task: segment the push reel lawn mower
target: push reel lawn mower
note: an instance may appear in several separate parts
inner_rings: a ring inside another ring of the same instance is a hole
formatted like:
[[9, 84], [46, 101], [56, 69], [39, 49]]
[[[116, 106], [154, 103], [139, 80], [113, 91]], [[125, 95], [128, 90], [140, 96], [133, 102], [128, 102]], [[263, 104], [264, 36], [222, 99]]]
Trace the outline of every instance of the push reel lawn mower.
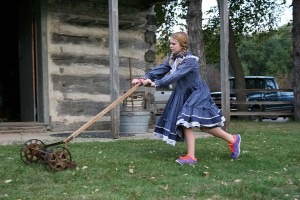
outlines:
[[26, 164], [41, 162], [45, 165], [46, 169], [52, 171], [60, 171], [76, 167], [76, 162], [72, 161], [72, 157], [70, 152], [67, 148], [67, 143], [74, 139], [74, 138], [80, 134], [112, 109], [124, 100], [141, 86], [137, 84], [129, 90], [124, 94], [99, 113], [89, 121], [77, 130], [64, 140], [62, 141], [50, 144], [45, 144], [41, 140], [35, 139], [31, 139], [27, 141], [21, 146], [20, 151], [20, 156], [23, 162]]

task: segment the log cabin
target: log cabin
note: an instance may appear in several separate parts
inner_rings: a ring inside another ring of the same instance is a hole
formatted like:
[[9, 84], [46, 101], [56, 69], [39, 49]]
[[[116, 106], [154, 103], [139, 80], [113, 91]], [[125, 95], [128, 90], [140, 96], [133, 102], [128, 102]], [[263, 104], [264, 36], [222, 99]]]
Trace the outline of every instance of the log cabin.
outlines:
[[[43, 1], [35, 0], [5, 0], [1, 3], [8, 14], [1, 12], [1, 29], [2, 47], [0, 75], [0, 127], [15, 126], [28, 123], [32, 126], [39, 125], [53, 131], [66, 131], [75, 130], [81, 126], [100, 111], [110, 104], [110, 43], [109, 0], [47, 0]], [[140, 76], [155, 65], [155, 54], [156, 32], [154, 6], [160, 0], [119, 0], [118, 4], [119, 70], [119, 89], [120, 95], [131, 87], [130, 82], [130, 76]], [[111, 119], [108, 113], [98, 122], [90, 129], [109, 129]], [[142, 89], [150, 94], [152, 89]]]

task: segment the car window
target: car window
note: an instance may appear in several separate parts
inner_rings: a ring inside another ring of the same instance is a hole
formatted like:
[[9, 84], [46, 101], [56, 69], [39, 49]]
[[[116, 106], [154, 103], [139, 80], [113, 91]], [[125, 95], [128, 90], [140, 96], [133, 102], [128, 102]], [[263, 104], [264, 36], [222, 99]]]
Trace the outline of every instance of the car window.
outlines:
[[[245, 85], [246, 89], [275, 89], [276, 87], [275, 83], [273, 79], [257, 78], [245, 78]], [[235, 80], [234, 78], [230, 78], [229, 81], [230, 85], [230, 89], [234, 89], [236, 88], [235, 84]]]
[[[276, 87], [275, 83], [273, 79], [257, 78], [245, 78], [245, 85], [246, 89], [275, 89]], [[230, 85], [230, 89], [235, 89], [235, 80], [234, 78], [230, 78], [229, 81]]]
[[164, 86], [158, 87], [157, 86], [156, 91], [172, 91], [173, 90], [173, 86], [171, 85], [166, 85], [168, 86]]
[[271, 79], [267, 79], [266, 82], [266, 88], [264, 89], [275, 89], [276, 88], [275, 85], [274, 81]]
[[[245, 85], [246, 89], [264, 89], [264, 79], [250, 78], [246, 78], [245, 81]], [[235, 88], [235, 83], [234, 79], [230, 79], [230, 89], [235, 89], [236, 87]]]
[[234, 79], [229, 79], [230, 89], [232, 89], [230, 90], [235, 89], [235, 83]]
[[260, 79], [254, 78], [252, 79], [247, 79], [245, 80], [246, 84], [246, 89], [263, 89], [264, 87], [263, 88], [264, 83], [264, 79]]

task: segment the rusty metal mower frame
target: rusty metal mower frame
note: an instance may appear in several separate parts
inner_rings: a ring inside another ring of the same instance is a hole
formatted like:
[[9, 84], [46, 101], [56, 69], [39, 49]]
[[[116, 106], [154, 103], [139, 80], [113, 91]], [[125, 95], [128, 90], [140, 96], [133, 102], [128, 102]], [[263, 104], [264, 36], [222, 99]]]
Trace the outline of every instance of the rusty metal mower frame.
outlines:
[[[71, 153], [67, 148], [67, 144], [93, 124], [103, 116], [124, 100], [130, 95], [137, 90], [140, 86], [140, 84], [137, 84], [129, 90], [108, 106], [103, 110], [82, 126], [65, 139], [65, 140], [49, 144], [45, 144], [40, 140], [36, 139], [32, 139], [27, 141], [22, 145], [20, 150], [20, 154], [22, 161], [26, 164], [35, 163], [41, 160], [43, 164], [44, 163], [47, 170], [57, 171], [61, 171], [69, 168], [73, 168], [76, 166], [76, 162], [72, 161]], [[64, 144], [64, 146], [60, 145]]]

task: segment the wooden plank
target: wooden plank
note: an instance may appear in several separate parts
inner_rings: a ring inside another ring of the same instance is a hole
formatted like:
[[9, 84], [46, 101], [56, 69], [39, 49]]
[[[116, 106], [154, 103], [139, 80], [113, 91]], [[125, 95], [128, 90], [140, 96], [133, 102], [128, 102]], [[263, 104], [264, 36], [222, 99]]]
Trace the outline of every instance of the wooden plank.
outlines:
[[293, 104], [293, 101], [233, 101], [229, 103], [234, 104], [239, 104], [254, 105], [252, 104], [257, 105], [279, 105], [283, 104], [284, 105]]
[[46, 132], [47, 130], [47, 126], [48, 124], [36, 122], [1, 122], [0, 125], [0, 134], [11, 133], [29, 132]]
[[293, 112], [268, 112], [270, 111], [262, 112], [251, 112], [243, 111], [239, 111], [237, 112], [230, 112], [230, 115], [233, 116], [293, 116]]
[[269, 92], [267, 93], [272, 92], [293, 92], [293, 89], [233, 89], [230, 91], [244, 91], [248, 93], [255, 92]]
[[[282, 105], [280, 104], [285, 105], [293, 104], [293, 101], [231, 101], [230, 104], [239, 105], [237, 104], [250, 105]], [[218, 100], [213, 101], [217, 104], [221, 104], [221, 102], [222, 101]]]

